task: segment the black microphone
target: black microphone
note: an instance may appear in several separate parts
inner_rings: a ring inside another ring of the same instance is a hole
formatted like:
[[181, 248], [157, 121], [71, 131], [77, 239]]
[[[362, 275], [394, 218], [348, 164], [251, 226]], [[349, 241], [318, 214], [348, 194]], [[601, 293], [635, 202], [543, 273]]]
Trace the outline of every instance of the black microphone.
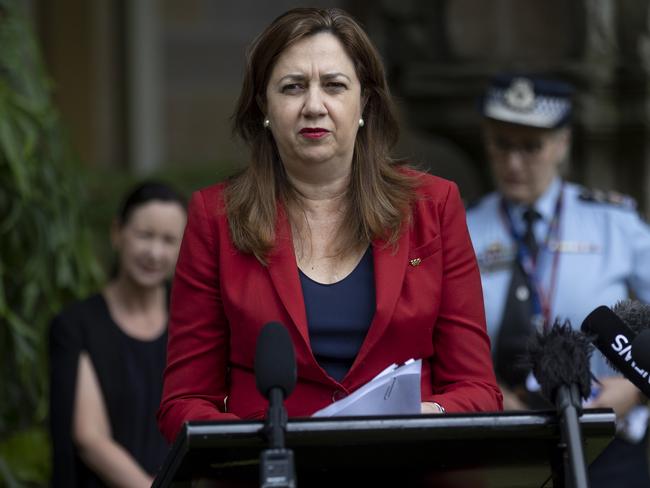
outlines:
[[285, 433], [287, 422], [287, 415], [283, 402], [291, 394], [295, 387], [297, 375], [294, 347], [287, 329], [281, 324], [277, 322], [270, 322], [263, 326], [257, 340], [254, 368], [257, 388], [260, 393], [269, 400], [268, 412], [262, 432], [269, 442], [269, 449], [263, 450], [260, 456], [260, 487], [265, 488], [296, 488], [293, 451], [285, 448]]
[[629, 301], [618, 302], [613, 310], [605, 306], [601, 306], [592, 311], [584, 320], [581, 327], [583, 332], [590, 335], [595, 345], [607, 359], [611, 366], [622, 374], [643, 392], [646, 397], [650, 397], [650, 335], [647, 324], [650, 323], [650, 308], [646, 305]]
[[542, 394], [554, 404], [560, 417], [561, 434], [568, 451], [568, 469], [565, 469], [565, 485], [575, 487], [587, 487], [587, 479], [580, 427], [578, 417], [581, 413], [581, 398], [588, 398], [591, 387], [591, 375], [588, 363], [593, 349], [587, 337], [579, 332], [572, 329], [568, 321], [563, 324], [556, 321], [550, 329], [535, 333], [528, 345], [528, 357], [534, 374], [542, 390]]
[[277, 322], [269, 322], [262, 329], [258, 336], [257, 342], [254, 368], [257, 388], [260, 393], [270, 401], [274, 395], [281, 395], [280, 402], [287, 398], [292, 392], [295, 387], [297, 374], [294, 347], [288, 332], [284, 326]]
[[649, 375], [650, 371], [650, 330], [644, 330], [632, 341], [632, 352], [639, 367], [645, 371], [645, 377], [646, 383], [644, 383], [644, 388], [641, 389], [645, 395], [650, 397], [645, 391], [645, 386], [650, 384], [650, 379]]

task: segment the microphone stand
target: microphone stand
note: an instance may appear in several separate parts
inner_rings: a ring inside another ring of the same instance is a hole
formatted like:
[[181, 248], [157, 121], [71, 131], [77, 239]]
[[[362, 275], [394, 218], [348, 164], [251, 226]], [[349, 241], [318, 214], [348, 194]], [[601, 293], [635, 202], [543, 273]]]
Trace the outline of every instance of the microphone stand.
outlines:
[[287, 422], [287, 414], [283, 404], [284, 394], [282, 388], [270, 388], [269, 397], [269, 407], [267, 417], [262, 431], [269, 443], [269, 448], [263, 450], [260, 456], [260, 488], [296, 488], [296, 481], [293, 451], [285, 448], [285, 434]]
[[588, 488], [581, 434], [578, 418], [581, 413], [579, 392], [576, 384], [569, 385], [561, 385], [557, 391], [555, 401], [560, 420], [561, 434], [565, 449], [563, 454], [565, 469], [565, 482], [566, 486], [574, 488]]

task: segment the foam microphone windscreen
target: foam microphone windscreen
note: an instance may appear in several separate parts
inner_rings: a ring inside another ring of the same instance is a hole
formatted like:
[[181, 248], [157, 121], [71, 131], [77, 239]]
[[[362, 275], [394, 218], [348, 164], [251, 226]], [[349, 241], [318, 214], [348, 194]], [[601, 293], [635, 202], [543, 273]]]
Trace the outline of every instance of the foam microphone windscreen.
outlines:
[[611, 309], [635, 334], [639, 334], [645, 330], [649, 330], [650, 320], [650, 305], [637, 301], [628, 299], [620, 301]]
[[544, 396], [554, 403], [557, 390], [560, 386], [576, 385], [580, 395], [584, 398], [589, 397], [591, 386], [591, 376], [589, 365], [592, 348], [588, 337], [578, 331], [573, 330], [568, 322], [561, 324], [556, 321], [550, 329], [535, 333], [528, 345], [528, 359]]
[[294, 347], [287, 329], [281, 324], [276, 321], [265, 324], [258, 336], [257, 342], [254, 368], [257, 388], [260, 393], [267, 398], [272, 388], [281, 388], [285, 399], [288, 397], [295, 387], [297, 374]]

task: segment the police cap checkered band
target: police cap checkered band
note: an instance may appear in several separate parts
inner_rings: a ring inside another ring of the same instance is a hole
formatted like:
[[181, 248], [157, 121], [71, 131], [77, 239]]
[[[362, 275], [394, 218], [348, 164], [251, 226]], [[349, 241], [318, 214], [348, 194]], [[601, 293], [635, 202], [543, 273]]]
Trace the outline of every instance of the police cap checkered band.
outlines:
[[571, 97], [574, 89], [568, 84], [562, 81], [523, 75], [501, 75], [492, 80], [482, 101], [482, 111], [484, 116], [488, 118], [520, 125], [542, 128], [557, 128], [567, 124], [570, 120], [572, 109]]

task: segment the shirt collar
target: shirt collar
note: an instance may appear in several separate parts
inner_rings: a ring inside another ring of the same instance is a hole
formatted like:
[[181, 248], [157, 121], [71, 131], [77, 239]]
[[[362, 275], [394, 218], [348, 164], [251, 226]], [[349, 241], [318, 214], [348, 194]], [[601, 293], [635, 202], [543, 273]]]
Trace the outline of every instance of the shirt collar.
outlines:
[[[562, 181], [560, 177], [555, 177], [544, 193], [537, 199], [533, 206], [536, 211], [542, 216], [542, 221], [546, 224], [550, 223], [553, 219], [557, 203], [562, 187]], [[523, 212], [529, 207], [528, 205], [508, 203], [509, 211], [515, 223], [520, 223], [523, 227]], [[521, 233], [522, 229], [516, 229]], [[516, 224], [518, 228], [521, 225]]]
[[542, 216], [543, 220], [546, 222], [550, 222], [553, 218], [555, 213], [557, 201], [561, 192], [562, 184], [560, 177], [556, 177], [549, 186], [545, 193], [535, 202], [534, 207]]

